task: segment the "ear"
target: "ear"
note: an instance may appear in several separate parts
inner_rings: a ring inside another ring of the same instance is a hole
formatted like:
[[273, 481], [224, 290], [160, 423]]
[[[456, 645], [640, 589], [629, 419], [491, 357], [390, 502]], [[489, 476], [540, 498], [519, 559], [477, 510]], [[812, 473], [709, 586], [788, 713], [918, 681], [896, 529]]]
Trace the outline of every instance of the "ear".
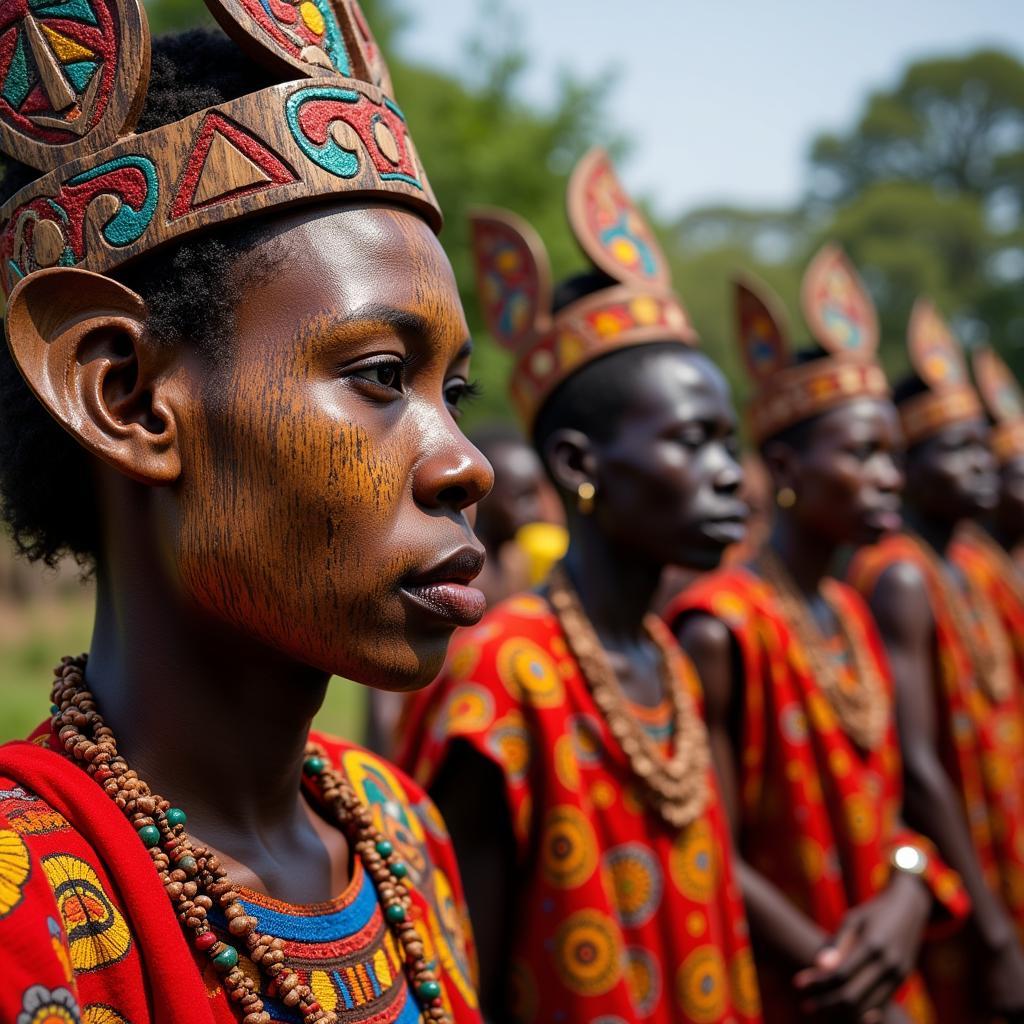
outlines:
[[770, 477], [772, 489], [770, 496], [774, 505], [774, 495], [784, 488], [791, 488], [795, 493], [799, 493], [799, 481], [798, 460], [794, 451], [788, 444], [777, 440], [773, 440], [766, 443], [761, 453], [761, 457]]
[[553, 432], [545, 442], [543, 455], [549, 471], [560, 489], [572, 495], [577, 493], [582, 483], [590, 483], [597, 487], [597, 462], [591, 441], [585, 434], [577, 430], [567, 428]]
[[174, 415], [161, 392], [172, 354], [146, 337], [146, 305], [136, 293], [107, 277], [80, 269], [59, 267], [31, 273], [18, 284], [9, 298], [6, 320], [7, 339], [15, 361], [32, 390], [54, 418], [93, 454], [124, 474], [148, 485], [167, 484], [177, 479], [181, 470]]

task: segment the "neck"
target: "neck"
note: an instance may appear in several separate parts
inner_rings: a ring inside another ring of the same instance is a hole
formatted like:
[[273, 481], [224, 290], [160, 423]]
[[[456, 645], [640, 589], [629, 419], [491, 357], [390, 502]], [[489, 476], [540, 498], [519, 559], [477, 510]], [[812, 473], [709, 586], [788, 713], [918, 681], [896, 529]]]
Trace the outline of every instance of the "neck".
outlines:
[[990, 535], [1007, 553], [1012, 553], [1021, 542], [1020, 530], [1015, 527], [1009, 527], [1007, 523], [1003, 522], [997, 517], [985, 524]]
[[941, 558], [945, 559], [956, 529], [957, 524], [938, 520], [924, 515], [912, 507], [907, 507], [904, 512], [908, 528], [915, 533], [929, 544]]
[[87, 674], [88, 684], [129, 765], [159, 794], [188, 811], [190, 831], [216, 846], [230, 849], [232, 836], [269, 837], [279, 830], [295, 827], [304, 813], [300, 784], [304, 747], [312, 719], [323, 700], [328, 676], [294, 664], [201, 614], [182, 608], [182, 599], [158, 574], [133, 571], [99, 573], [97, 609]]
[[796, 521], [795, 517], [783, 510], [776, 515], [768, 545], [778, 557], [801, 592], [808, 598], [816, 596], [822, 580], [827, 574], [835, 555], [836, 547], [835, 543], [822, 537]]
[[599, 637], [606, 643], [627, 644], [639, 640], [643, 634], [643, 619], [648, 612], [659, 582], [662, 567], [639, 557], [635, 551], [614, 543], [601, 533], [591, 519], [573, 514], [570, 523], [570, 544], [565, 560], [565, 565], [587, 616]]

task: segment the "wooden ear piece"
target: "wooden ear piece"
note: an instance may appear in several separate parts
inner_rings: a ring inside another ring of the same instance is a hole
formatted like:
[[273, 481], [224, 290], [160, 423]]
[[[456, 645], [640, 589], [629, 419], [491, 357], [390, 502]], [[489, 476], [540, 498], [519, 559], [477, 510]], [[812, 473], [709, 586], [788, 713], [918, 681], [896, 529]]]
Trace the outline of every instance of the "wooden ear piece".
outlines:
[[[155, 370], [151, 344], [145, 340], [146, 307], [141, 297], [118, 282], [92, 272], [70, 268], [54, 268], [29, 275], [14, 290], [9, 299], [5, 326], [11, 353], [26, 382], [52, 416], [91, 453], [132, 478], [151, 484], [170, 483], [180, 475], [174, 418], [152, 392]], [[114, 379], [128, 369], [132, 387], [126, 389]]]

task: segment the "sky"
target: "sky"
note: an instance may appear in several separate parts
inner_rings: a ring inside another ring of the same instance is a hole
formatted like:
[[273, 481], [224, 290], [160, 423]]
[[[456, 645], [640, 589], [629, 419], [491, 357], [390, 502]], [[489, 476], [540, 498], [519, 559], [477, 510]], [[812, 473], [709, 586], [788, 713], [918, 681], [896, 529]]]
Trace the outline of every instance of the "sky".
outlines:
[[[717, 201], [746, 206], [783, 206], [795, 202], [804, 188], [810, 140], [821, 130], [842, 131], [853, 124], [869, 91], [894, 85], [906, 63], [921, 56], [961, 54], [982, 46], [996, 46], [1024, 58], [1024, 0], [626, 0], [502, 0], [507, 15], [501, 24], [518, 33], [531, 61], [523, 83], [524, 97], [533, 103], [551, 103], [561, 69], [589, 78], [614, 73], [615, 84], [606, 108], [610, 122], [630, 140], [633, 148], [620, 169], [629, 189], [647, 197], [664, 216]], [[466, 38], [487, 31], [487, 0], [398, 0], [411, 21], [399, 41], [405, 56], [461, 74]]]

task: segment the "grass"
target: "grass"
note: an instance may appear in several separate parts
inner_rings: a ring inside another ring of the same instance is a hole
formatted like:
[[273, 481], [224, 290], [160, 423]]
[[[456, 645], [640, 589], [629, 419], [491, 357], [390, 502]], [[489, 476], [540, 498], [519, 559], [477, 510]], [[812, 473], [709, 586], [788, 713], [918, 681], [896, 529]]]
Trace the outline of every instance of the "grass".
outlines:
[[[0, 742], [24, 737], [48, 715], [50, 682], [53, 668], [63, 655], [87, 651], [92, 624], [93, 600], [90, 588], [47, 583], [42, 590], [28, 598], [0, 597]], [[362, 738], [367, 692], [362, 686], [336, 677], [328, 690], [328, 696], [314, 725], [320, 730], [357, 741]]]

